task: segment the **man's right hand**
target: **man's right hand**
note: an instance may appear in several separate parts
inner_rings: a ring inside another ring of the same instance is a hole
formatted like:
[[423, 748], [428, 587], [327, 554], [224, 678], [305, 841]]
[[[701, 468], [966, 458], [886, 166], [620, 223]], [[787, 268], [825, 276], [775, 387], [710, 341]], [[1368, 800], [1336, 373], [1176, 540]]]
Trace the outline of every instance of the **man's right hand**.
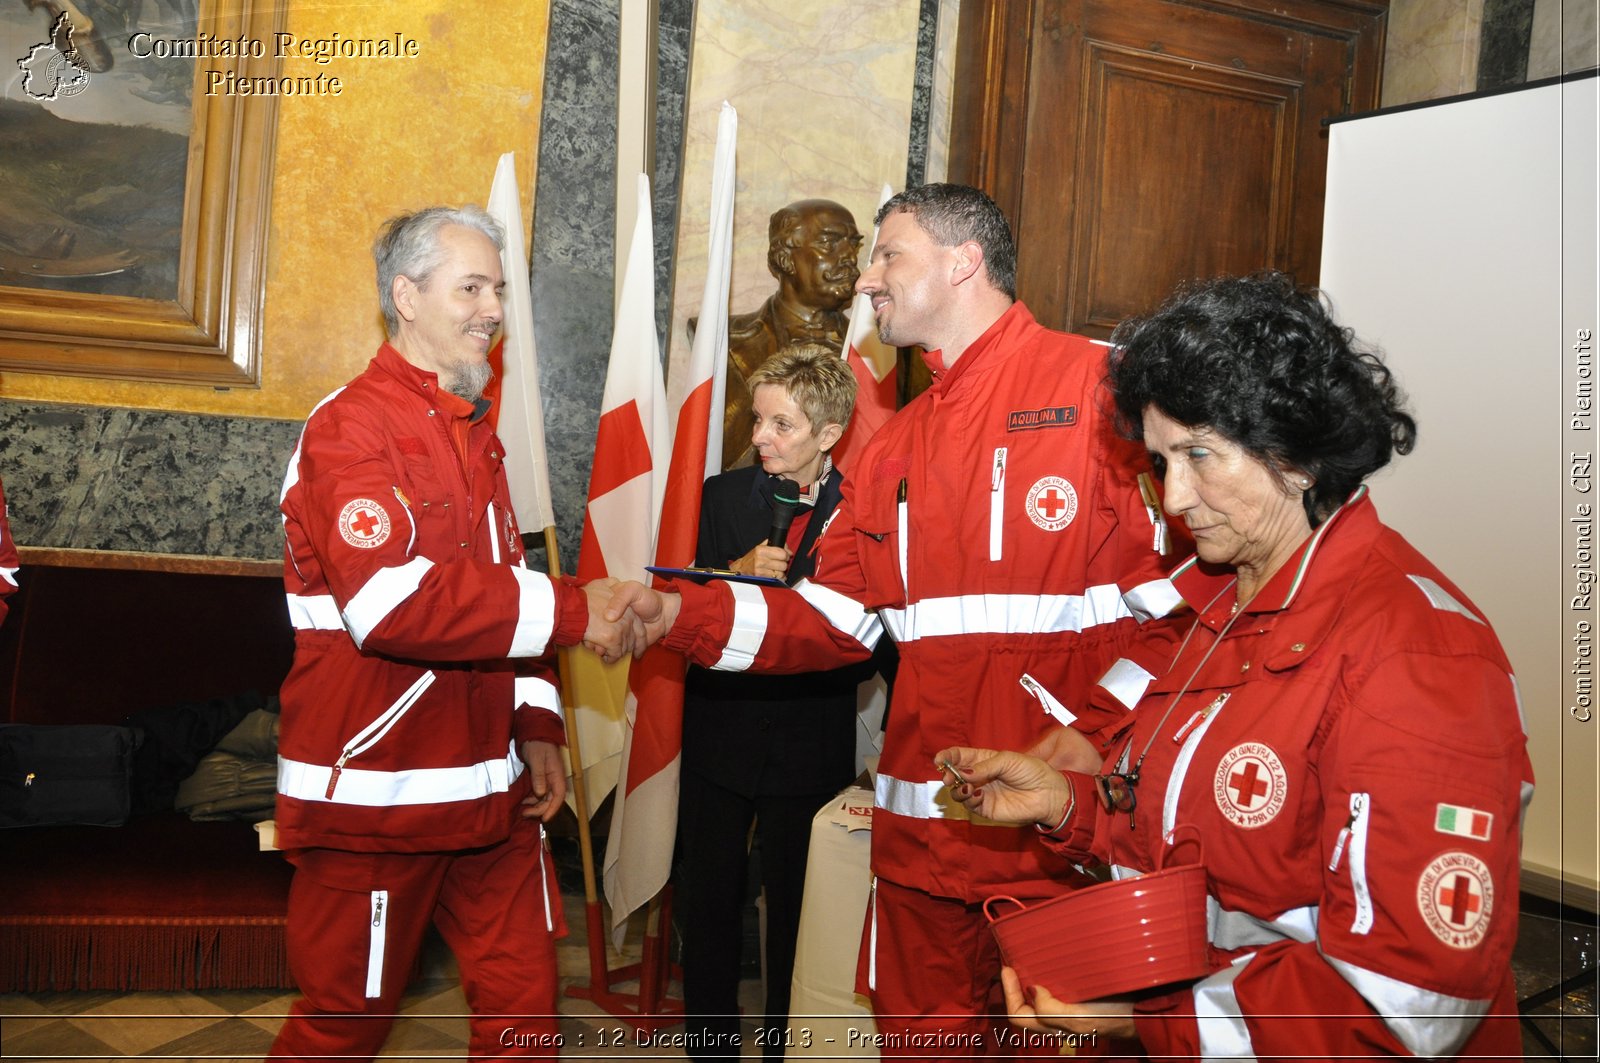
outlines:
[[605, 611], [605, 619], [614, 623], [623, 622], [625, 615], [631, 614], [631, 618], [638, 626], [632, 628], [636, 633], [642, 631], [643, 638], [634, 640], [633, 655], [638, 656], [668, 633], [676, 621], [681, 605], [681, 595], [656, 591], [639, 583], [630, 581], [615, 585]]
[[585, 583], [582, 588], [587, 598], [589, 614], [589, 622], [582, 644], [610, 664], [631, 653], [637, 657], [646, 647], [644, 625], [634, 617], [619, 612], [614, 616], [608, 615], [608, 610], [615, 600], [613, 596], [620, 587], [627, 586], [610, 577]]

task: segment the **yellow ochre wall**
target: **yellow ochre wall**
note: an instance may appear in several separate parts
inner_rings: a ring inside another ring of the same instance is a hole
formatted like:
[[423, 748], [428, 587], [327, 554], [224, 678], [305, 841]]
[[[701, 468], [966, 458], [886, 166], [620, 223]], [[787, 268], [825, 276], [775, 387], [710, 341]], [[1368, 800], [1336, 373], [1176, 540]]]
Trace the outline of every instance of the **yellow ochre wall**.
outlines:
[[283, 97], [279, 103], [264, 314], [261, 387], [220, 391], [207, 387], [149, 384], [7, 372], [0, 392], [8, 398], [241, 416], [302, 419], [317, 401], [361, 371], [384, 336], [374, 289], [370, 244], [382, 220], [404, 210], [436, 203], [486, 203], [499, 154], [515, 150], [525, 236], [529, 235], [549, 11], [548, 0], [521, 0], [489, 9], [467, 8], [441, 0], [413, 0], [404, 4], [281, 1], [288, 5], [285, 31], [306, 38], [381, 38], [400, 33], [419, 42], [416, 59], [334, 59], [322, 67], [307, 59], [284, 59], [283, 76], [339, 76], [341, 96]]

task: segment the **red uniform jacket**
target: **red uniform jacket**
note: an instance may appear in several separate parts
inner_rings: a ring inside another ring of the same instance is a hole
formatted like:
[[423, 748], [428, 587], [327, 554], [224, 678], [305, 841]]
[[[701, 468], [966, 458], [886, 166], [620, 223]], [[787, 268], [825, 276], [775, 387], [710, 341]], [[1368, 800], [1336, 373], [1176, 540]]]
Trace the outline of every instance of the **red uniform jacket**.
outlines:
[[528, 787], [518, 745], [529, 739], [563, 742], [560, 706], [548, 657], [514, 666], [507, 658], [540, 658], [553, 646], [580, 642], [588, 618], [583, 592], [526, 568], [502, 466], [502, 445], [481, 417], [470, 426], [464, 463], [450, 440], [449, 403], [438, 398], [436, 376], [415, 368], [386, 344], [361, 376], [325, 400], [312, 412], [288, 469], [281, 503], [286, 535], [285, 583], [296, 636], [295, 662], [283, 688], [277, 814], [279, 845], [365, 851], [440, 851], [502, 841]]
[[[1165, 529], [1158, 508], [1145, 506], [1137, 479], [1145, 456], [1115, 437], [1103, 412], [1105, 349], [1086, 339], [1045, 329], [1016, 303], [917, 399], [874, 434], [818, 547], [816, 575], [791, 590], [732, 585], [682, 587], [682, 614], [664, 644], [709, 667], [797, 673], [865, 658], [885, 627], [898, 643], [900, 658], [876, 789], [872, 863], [876, 875], [937, 895], [977, 903], [998, 890], [1039, 897], [1061, 892], [1079, 873], [1033, 842], [1030, 831], [973, 819], [945, 791], [932, 754], [950, 745], [1021, 749], [1073, 716], [1050, 692], [1089, 688], [1136, 626], [1117, 584], [1157, 579], [1163, 567], [1156, 546]], [[1102, 707], [1074, 724], [1092, 732], [1116, 720], [1121, 710]]]
[[[1179, 993], [1140, 1005], [1138, 1032], [1150, 1056], [1330, 1059], [1377, 1055], [1522, 1057], [1509, 957], [1517, 935], [1521, 814], [1533, 785], [1515, 679], [1493, 631], [1467, 597], [1397, 533], [1381, 525], [1364, 488], [1326, 522], [1231, 623], [1231, 574], [1208, 573], [1192, 560], [1176, 570], [1173, 583], [1200, 615], [1180, 660], [1154, 670], [1128, 737], [1113, 744], [1107, 765], [1137, 762], [1144, 748], [1134, 815], [1103, 811], [1086, 776], [1069, 775], [1078, 802], [1061, 851], [1075, 859], [1099, 858], [1122, 876], [1151, 870], [1177, 826], [1197, 830], [1209, 879], [1208, 926], [1217, 972]], [[1178, 861], [1193, 860], [1194, 850], [1179, 846]]]

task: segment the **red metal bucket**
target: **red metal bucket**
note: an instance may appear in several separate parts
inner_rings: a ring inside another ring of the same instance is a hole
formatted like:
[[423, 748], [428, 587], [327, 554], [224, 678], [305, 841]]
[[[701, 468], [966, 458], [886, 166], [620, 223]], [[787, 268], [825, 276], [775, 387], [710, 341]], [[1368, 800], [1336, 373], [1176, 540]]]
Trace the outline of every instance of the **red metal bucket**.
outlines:
[[[1165, 852], [1162, 869], [1139, 877], [1100, 884], [1029, 906], [1008, 895], [992, 896], [983, 905], [1006, 965], [1014, 968], [1024, 988], [1039, 984], [1064, 1003], [1095, 1000], [1204, 976], [1210, 972], [1206, 932], [1206, 873], [1202, 862], [1165, 868]], [[1015, 904], [1020, 910], [997, 916], [990, 907], [1000, 902]]]

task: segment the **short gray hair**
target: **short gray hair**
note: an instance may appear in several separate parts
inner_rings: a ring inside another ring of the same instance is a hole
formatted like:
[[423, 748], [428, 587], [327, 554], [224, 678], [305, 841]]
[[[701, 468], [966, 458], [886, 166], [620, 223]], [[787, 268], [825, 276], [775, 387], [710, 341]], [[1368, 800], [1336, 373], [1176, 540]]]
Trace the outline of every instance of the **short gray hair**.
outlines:
[[498, 252], [504, 249], [505, 240], [502, 228], [496, 220], [480, 207], [468, 205], [460, 207], [435, 206], [391, 218], [386, 222], [373, 246], [379, 302], [389, 334], [393, 336], [399, 330], [399, 318], [393, 297], [393, 281], [398, 276], [406, 276], [424, 289], [444, 256], [438, 236], [444, 226], [457, 225], [481, 232], [493, 242]]

